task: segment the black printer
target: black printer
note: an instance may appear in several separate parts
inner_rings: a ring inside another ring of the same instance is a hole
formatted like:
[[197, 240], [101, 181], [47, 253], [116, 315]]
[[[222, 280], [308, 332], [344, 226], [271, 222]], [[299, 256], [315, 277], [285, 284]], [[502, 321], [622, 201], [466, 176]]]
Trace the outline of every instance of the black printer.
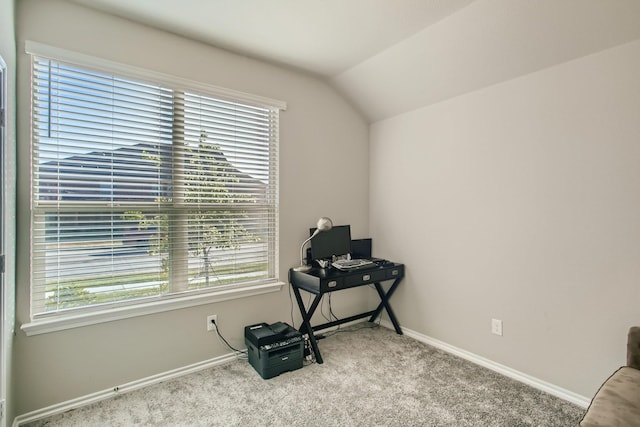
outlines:
[[270, 325], [263, 323], [245, 326], [245, 341], [248, 351], [248, 361], [264, 379], [272, 378], [283, 372], [295, 370], [301, 368], [303, 364], [303, 350], [304, 342], [301, 333], [284, 322], [277, 322]]

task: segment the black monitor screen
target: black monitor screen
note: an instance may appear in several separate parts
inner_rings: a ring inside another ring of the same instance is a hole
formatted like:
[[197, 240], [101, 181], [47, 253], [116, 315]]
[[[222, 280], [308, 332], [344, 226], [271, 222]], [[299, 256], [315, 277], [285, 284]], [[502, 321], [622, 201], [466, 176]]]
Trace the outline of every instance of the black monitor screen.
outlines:
[[[351, 252], [351, 242], [350, 225], [342, 225], [340, 226], [334, 226], [328, 231], [321, 232], [312, 239], [311, 240], [311, 256], [314, 260], [330, 258], [333, 256], [340, 256], [345, 255]], [[309, 230], [311, 234], [315, 231], [315, 227]]]

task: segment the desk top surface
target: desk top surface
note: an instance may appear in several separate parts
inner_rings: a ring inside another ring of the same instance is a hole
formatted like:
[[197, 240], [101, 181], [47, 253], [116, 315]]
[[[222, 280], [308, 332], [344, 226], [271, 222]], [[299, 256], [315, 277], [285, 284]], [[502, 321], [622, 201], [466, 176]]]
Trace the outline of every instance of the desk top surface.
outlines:
[[[308, 275], [320, 278], [327, 278], [340, 277], [348, 275], [379, 270], [386, 270], [403, 266], [403, 264], [390, 262], [390, 263], [383, 265], [376, 264], [349, 270], [341, 270], [334, 267], [322, 268], [318, 267], [314, 267], [305, 272], [296, 272], [294, 273]], [[294, 272], [293, 268], [289, 271]]]
[[359, 268], [348, 271], [342, 271], [333, 267], [329, 268], [313, 268], [306, 272], [302, 272], [289, 269], [289, 281], [294, 286], [315, 293], [329, 292], [388, 280], [401, 279], [404, 275], [404, 265], [399, 263], [388, 263], [384, 265], [376, 265], [369, 267]]

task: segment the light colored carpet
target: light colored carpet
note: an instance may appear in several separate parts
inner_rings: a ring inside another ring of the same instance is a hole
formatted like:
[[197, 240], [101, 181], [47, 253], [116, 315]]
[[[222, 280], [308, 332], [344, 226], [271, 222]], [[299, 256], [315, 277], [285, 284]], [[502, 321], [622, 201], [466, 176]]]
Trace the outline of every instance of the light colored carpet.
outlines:
[[319, 342], [325, 364], [312, 364], [265, 381], [245, 360], [239, 360], [177, 379], [118, 396], [102, 402], [32, 423], [31, 426], [340, 426], [576, 426], [584, 411], [579, 407], [442, 351], [381, 327], [363, 327], [366, 323], [335, 334]]

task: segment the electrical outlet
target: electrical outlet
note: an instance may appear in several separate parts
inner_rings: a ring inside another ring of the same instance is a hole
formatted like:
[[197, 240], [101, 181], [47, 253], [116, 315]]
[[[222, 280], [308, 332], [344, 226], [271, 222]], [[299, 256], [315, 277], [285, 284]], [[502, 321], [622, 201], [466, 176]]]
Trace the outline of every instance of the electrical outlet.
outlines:
[[217, 315], [213, 314], [215, 315], [211, 315], [207, 316], [207, 331], [216, 331], [217, 327]]
[[502, 336], [503, 332], [502, 321], [498, 319], [492, 319], [491, 326], [491, 332], [496, 335]]

